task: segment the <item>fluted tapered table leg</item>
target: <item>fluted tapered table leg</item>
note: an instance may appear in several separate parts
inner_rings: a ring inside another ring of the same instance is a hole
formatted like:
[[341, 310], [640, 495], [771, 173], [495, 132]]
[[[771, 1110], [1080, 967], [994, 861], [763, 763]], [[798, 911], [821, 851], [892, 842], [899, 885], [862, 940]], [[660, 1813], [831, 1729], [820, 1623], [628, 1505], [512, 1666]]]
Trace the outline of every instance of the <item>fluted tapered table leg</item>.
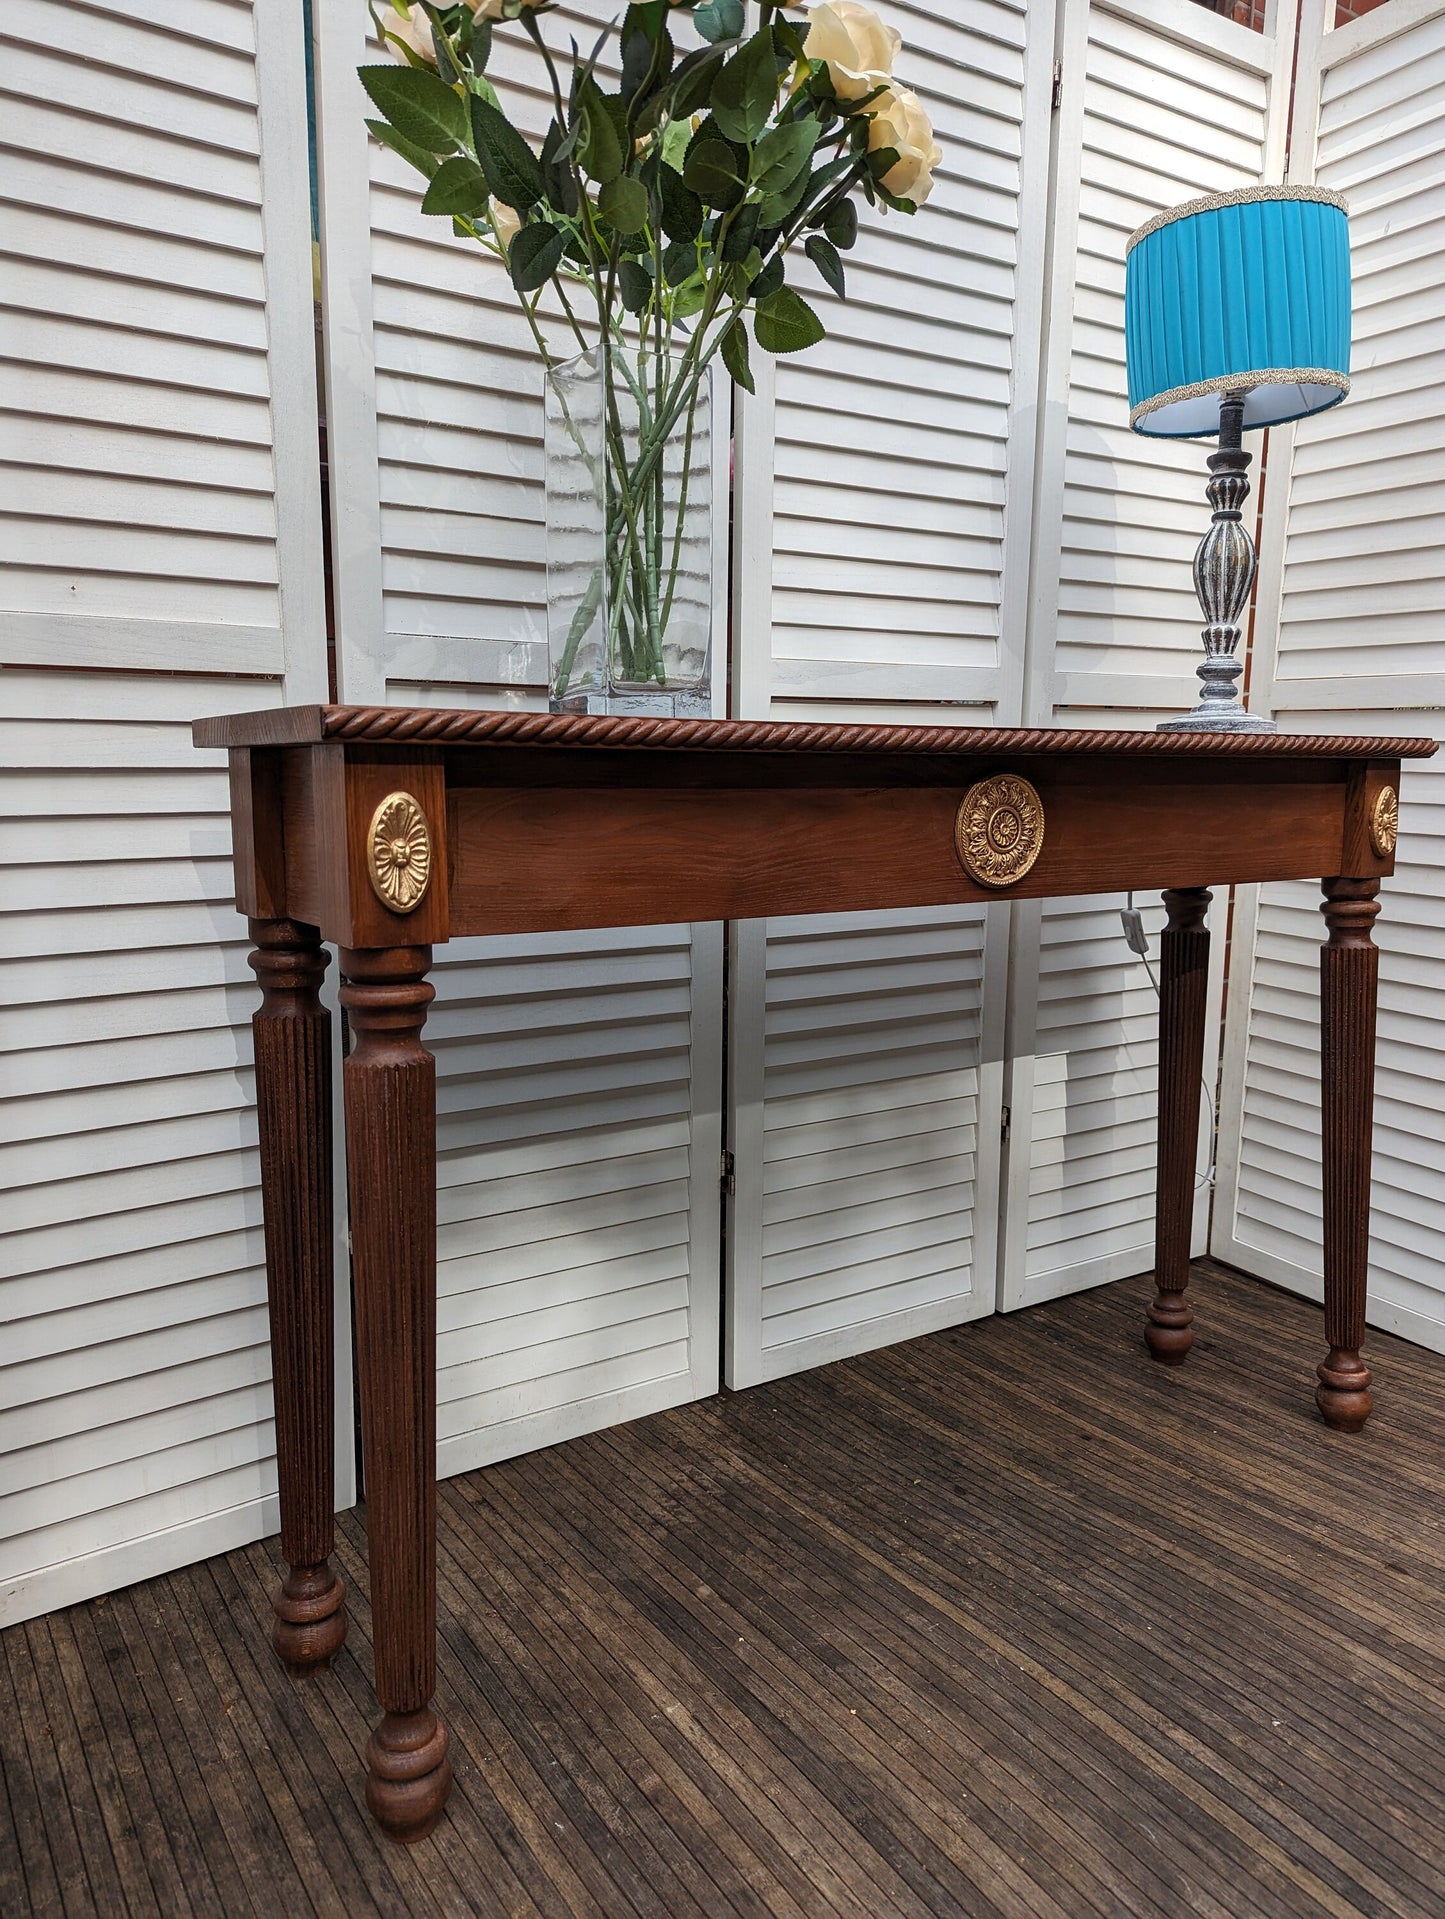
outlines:
[[1327, 1356], [1319, 1366], [1315, 1400], [1326, 1423], [1342, 1431], [1359, 1432], [1372, 1412], [1371, 1375], [1360, 1354], [1364, 1338], [1368, 1260], [1377, 1000], [1379, 956], [1371, 930], [1379, 911], [1378, 879], [1327, 878], [1322, 909], [1330, 933], [1321, 953], [1323, 1252]]
[[1182, 1364], [1193, 1343], [1193, 1313], [1186, 1295], [1189, 1280], [1209, 964], [1209, 935], [1205, 921], [1212, 894], [1204, 888], [1165, 891], [1167, 926], [1161, 941], [1155, 1296], [1148, 1308], [1145, 1338], [1152, 1357], [1163, 1364]]
[[251, 958], [264, 998], [253, 1022], [282, 1542], [288, 1573], [274, 1600], [273, 1644], [285, 1665], [299, 1673], [327, 1666], [346, 1635], [345, 1588], [329, 1561], [334, 1541], [334, 1407], [331, 1020], [318, 992], [329, 960], [316, 928], [287, 920], [250, 920]]
[[410, 1843], [432, 1831], [452, 1784], [447, 1733], [430, 1706], [435, 1687], [436, 1537], [436, 1337], [435, 1062], [419, 1037], [434, 990], [427, 981], [430, 947], [342, 952], [342, 997], [356, 1042], [344, 1074], [357, 1340], [377, 1696], [384, 1715], [368, 1741], [367, 1805], [389, 1836]]

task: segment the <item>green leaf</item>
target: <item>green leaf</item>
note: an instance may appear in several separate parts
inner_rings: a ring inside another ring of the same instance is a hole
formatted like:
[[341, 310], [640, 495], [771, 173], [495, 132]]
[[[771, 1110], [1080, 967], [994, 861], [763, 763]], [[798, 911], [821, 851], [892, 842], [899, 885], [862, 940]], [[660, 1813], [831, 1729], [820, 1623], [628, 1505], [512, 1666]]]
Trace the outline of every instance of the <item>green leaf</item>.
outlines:
[[680, 172], [664, 161], [659, 170], [659, 183], [662, 229], [670, 240], [692, 242], [701, 233], [705, 212], [701, 199], [685, 183]]
[[640, 179], [624, 174], [609, 182], [601, 188], [598, 200], [599, 213], [621, 234], [636, 234], [646, 226], [649, 213], [649, 194]]
[[780, 60], [803, 62], [807, 60], [804, 38], [793, 24], [780, 16], [774, 19], [772, 26], [775, 47]]
[[644, 32], [653, 40], [657, 38], [666, 20], [668, 9], [667, 0], [633, 0], [633, 4], [629, 5], [624, 24], [624, 32], [636, 28]]
[[437, 172], [439, 163], [434, 154], [408, 140], [386, 121], [368, 118], [364, 123], [377, 140], [391, 149], [412, 166], [430, 178]]
[[545, 198], [545, 187], [541, 165], [535, 153], [498, 108], [474, 94], [470, 100], [471, 119], [477, 154], [491, 193], [501, 202], [523, 213]]
[[751, 395], [757, 393], [750, 363], [749, 339], [744, 324], [739, 317], [728, 328], [721, 339], [721, 352], [725, 367], [735, 383]]
[[761, 304], [770, 298], [784, 285], [785, 263], [782, 254], [775, 254], [760, 271], [754, 275], [750, 291], [751, 297]]
[[856, 203], [850, 198], [845, 197], [833, 202], [828, 208], [821, 223], [823, 232], [834, 246], [842, 250], [850, 250], [856, 242], [859, 225]]
[[752, 297], [754, 284], [761, 275], [763, 268], [763, 257], [760, 251], [754, 246], [743, 260], [731, 266], [728, 272], [728, 287], [731, 297], [738, 303], [744, 303]]
[[590, 178], [602, 185], [614, 180], [623, 172], [625, 155], [622, 138], [607, 102], [595, 82], [589, 77], [578, 91], [576, 111], [581, 127], [578, 144], [579, 163]]
[[793, 290], [784, 286], [762, 301], [756, 310], [755, 331], [759, 346], [773, 355], [796, 353], [816, 344], [826, 337], [826, 330], [814, 310]]
[[722, 245], [722, 259], [726, 262], [737, 262], [746, 259], [756, 242], [760, 221], [760, 207], [755, 203], [750, 203], [739, 210], [728, 231]]
[[521, 293], [538, 291], [554, 275], [563, 257], [564, 235], [545, 221], [524, 225], [514, 236], [508, 250], [507, 262], [514, 287]]
[[765, 30], [756, 33], [725, 65], [712, 91], [712, 111], [727, 138], [748, 145], [757, 140], [767, 125], [778, 98], [778, 66], [771, 33]]
[[763, 226], [780, 228], [789, 224], [797, 210], [809, 193], [812, 183], [805, 169], [783, 192], [766, 196], [760, 203]]
[[661, 145], [660, 159], [663, 164], [672, 168], [680, 175], [685, 164], [686, 153], [692, 138], [692, 130], [688, 120], [674, 120], [666, 127]]
[[751, 182], [754, 189], [764, 196], [781, 195], [794, 183], [811, 159], [821, 133], [819, 123], [810, 117], [771, 129], [758, 140], [754, 153]]
[[670, 112], [675, 122], [686, 123], [695, 112], [704, 108], [710, 100], [713, 86], [726, 58], [725, 53], [716, 47], [703, 47], [688, 56], [672, 77], [672, 97]]
[[806, 242], [805, 251], [828, 285], [841, 298], [846, 298], [846, 282], [843, 264], [837, 249], [830, 240], [820, 234], [814, 234]]
[[722, 141], [704, 140], [693, 145], [689, 152], [683, 176], [686, 185], [708, 206], [725, 211], [739, 204], [746, 193], [746, 183], [739, 175], [737, 159], [733, 149]]
[[557, 121], [553, 119], [543, 143], [540, 162], [548, 203], [558, 210], [575, 217], [579, 207], [579, 193], [574, 173], [566, 164], [563, 150], [567, 136]]
[[665, 81], [675, 58], [673, 43], [664, 29], [667, 8], [655, 0], [648, 5], [630, 7], [623, 26], [621, 38], [623, 61], [621, 91], [624, 101], [633, 102], [643, 87], [650, 82], [653, 88]]
[[676, 320], [688, 318], [701, 311], [706, 302], [707, 288], [700, 278], [679, 290], [674, 297], [672, 303], [672, 317]]
[[485, 176], [475, 162], [464, 156], [452, 156], [440, 165], [422, 201], [421, 212], [428, 214], [469, 215], [477, 213], [487, 204], [489, 190]]
[[698, 5], [693, 12], [693, 20], [699, 34], [707, 41], [717, 43], [740, 38], [746, 27], [746, 14], [744, 0], [705, 0], [705, 4]]
[[393, 127], [405, 138], [431, 153], [448, 154], [468, 145], [467, 111], [464, 101], [433, 71], [390, 65], [361, 67], [357, 72], [367, 93]]
[[669, 287], [680, 286], [693, 277], [699, 267], [696, 245], [690, 242], [677, 242], [666, 248], [662, 257], [663, 277]]
[[491, 54], [493, 42], [493, 24], [490, 19], [472, 17], [469, 28], [465, 16], [460, 39], [463, 50], [468, 55], [473, 72], [480, 75], [484, 73]]
[[629, 258], [621, 262], [618, 272], [618, 283], [619, 293], [625, 310], [635, 315], [639, 315], [647, 310], [651, 302], [653, 291], [653, 279], [638, 260]]

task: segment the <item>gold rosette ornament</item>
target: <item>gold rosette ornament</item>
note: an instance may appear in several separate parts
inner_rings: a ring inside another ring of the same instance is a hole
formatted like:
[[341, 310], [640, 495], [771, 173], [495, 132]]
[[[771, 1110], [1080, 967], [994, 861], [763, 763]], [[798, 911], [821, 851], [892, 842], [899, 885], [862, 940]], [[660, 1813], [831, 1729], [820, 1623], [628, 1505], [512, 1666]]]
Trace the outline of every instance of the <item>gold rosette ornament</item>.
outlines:
[[432, 868], [432, 841], [425, 814], [413, 795], [400, 791], [388, 795], [375, 810], [368, 831], [366, 845], [369, 879], [378, 898], [392, 912], [404, 916], [419, 906], [429, 887]]
[[960, 862], [972, 878], [989, 887], [1003, 888], [1013, 885], [1031, 870], [1043, 846], [1045, 821], [1043, 805], [1036, 790], [1026, 779], [1003, 773], [978, 782], [968, 790], [957, 812], [954, 841]]
[[1386, 785], [1379, 790], [1373, 805], [1370, 820], [1370, 840], [1376, 856], [1382, 859], [1393, 857], [1398, 841], [1398, 792], [1394, 786]]

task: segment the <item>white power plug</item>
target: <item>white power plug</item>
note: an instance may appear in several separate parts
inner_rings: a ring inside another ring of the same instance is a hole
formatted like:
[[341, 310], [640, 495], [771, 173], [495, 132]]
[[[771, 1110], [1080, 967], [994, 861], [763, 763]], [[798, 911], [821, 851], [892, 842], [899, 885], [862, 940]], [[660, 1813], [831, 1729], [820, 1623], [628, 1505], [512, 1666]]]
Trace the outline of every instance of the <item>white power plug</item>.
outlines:
[[1131, 905], [1120, 911], [1120, 917], [1126, 942], [1132, 951], [1141, 958], [1147, 959], [1149, 952], [1148, 939], [1144, 925], [1142, 912]]

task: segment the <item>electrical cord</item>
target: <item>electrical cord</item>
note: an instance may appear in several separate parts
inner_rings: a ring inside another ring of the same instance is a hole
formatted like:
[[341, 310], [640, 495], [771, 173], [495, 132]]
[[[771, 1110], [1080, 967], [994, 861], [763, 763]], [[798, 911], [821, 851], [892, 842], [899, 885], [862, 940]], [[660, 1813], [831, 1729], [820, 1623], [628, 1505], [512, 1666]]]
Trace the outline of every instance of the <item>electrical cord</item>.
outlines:
[[[1156, 997], [1162, 1002], [1162, 991], [1149, 954], [1148, 936], [1144, 926], [1142, 912], [1135, 908], [1134, 895], [1131, 890], [1127, 895], [1128, 905], [1120, 914], [1126, 944], [1141, 959]], [[1217, 1175], [1218, 1123], [1214, 1095], [1207, 1079], [1201, 1076], [1201, 1086], [1209, 1115], [1210, 1127], [1209, 1133], [1210, 1155], [1207, 1170], [1196, 1176], [1195, 1191], [1214, 1187]]]

